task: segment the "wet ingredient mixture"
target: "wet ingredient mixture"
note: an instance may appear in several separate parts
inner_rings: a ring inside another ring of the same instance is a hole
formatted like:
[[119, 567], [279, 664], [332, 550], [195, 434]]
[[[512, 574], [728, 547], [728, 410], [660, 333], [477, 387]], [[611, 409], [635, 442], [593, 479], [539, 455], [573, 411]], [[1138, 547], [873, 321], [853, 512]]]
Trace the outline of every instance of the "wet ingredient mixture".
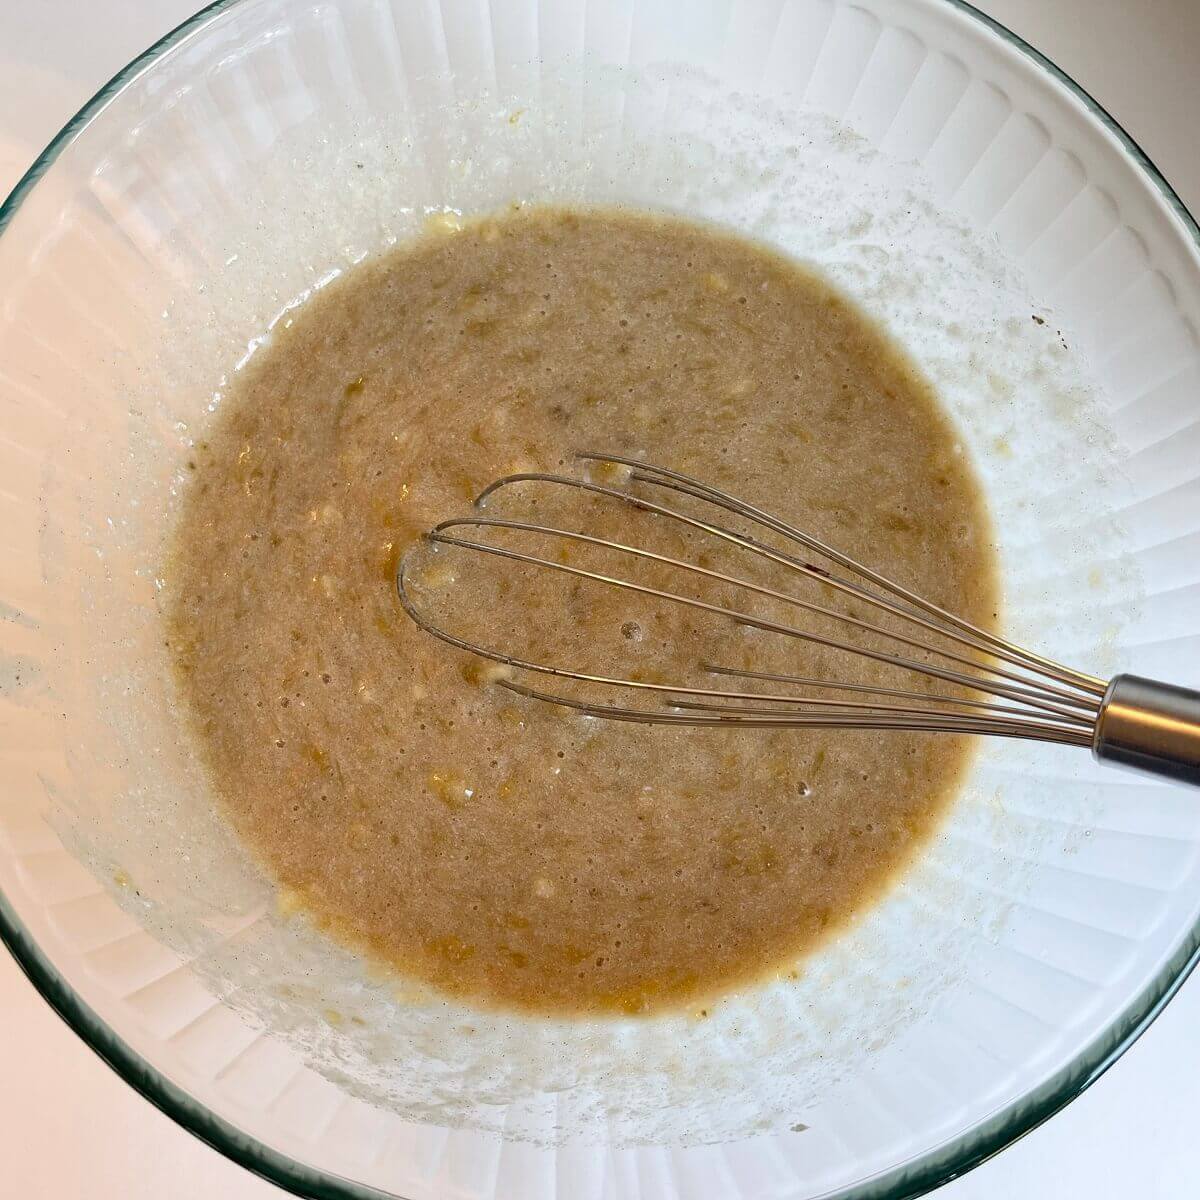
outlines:
[[[802, 955], [872, 901], [926, 840], [953, 796], [970, 748], [964, 739], [905, 733], [694, 730], [596, 722], [490, 686], [478, 662], [420, 633], [396, 602], [396, 564], [426, 527], [461, 512], [492, 478], [517, 470], [571, 470], [578, 447], [644, 457], [721, 485], [860, 557], [940, 604], [985, 624], [994, 616], [996, 583], [985, 512], [956, 435], [925, 384], [879, 330], [824, 281], [754, 243], [675, 219], [619, 212], [533, 209], [433, 233], [352, 270], [299, 308], [242, 371], [194, 453], [168, 572], [168, 636], [188, 719], [227, 817], [288, 895], [332, 933], [418, 982], [477, 1004], [565, 1014], [647, 1013], [688, 1004], [700, 1012], [722, 991], [795, 967]], [[697, 679], [697, 661], [913, 686], [872, 663], [561, 577], [462, 558], [459, 551], [420, 563], [414, 585], [434, 612], [484, 642], [545, 660], [649, 679]], [[727, 550], [618, 504], [513, 489], [496, 504], [727, 569]]]

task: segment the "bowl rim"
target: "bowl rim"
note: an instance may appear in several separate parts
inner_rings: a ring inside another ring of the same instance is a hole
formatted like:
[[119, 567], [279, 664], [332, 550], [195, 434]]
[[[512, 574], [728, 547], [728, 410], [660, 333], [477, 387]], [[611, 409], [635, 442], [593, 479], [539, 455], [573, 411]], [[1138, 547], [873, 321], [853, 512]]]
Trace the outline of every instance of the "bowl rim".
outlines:
[[[1072, 1061], [1029, 1092], [932, 1150], [827, 1196], [825, 1200], [912, 1200], [970, 1171], [1038, 1127], [1082, 1093], [1108, 1070], [1156, 1019], [1200, 961], [1200, 923], [1188, 928], [1153, 980], [1137, 993], [1105, 1030], [1078, 1052]], [[192, 1135], [242, 1167], [293, 1194], [313, 1200], [406, 1200], [400, 1196], [307, 1165], [263, 1143], [216, 1114], [168, 1078], [115, 1033], [53, 966], [0, 888], [0, 938], [30, 982], [66, 1025], [127, 1084]], [[91, 120], [158, 59], [208, 23], [248, 0], [213, 0], [126, 64], [72, 116], [23, 174], [0, 207], [0, 237], [26, 197]], [[1146, 177], [1200, 251], [1200, 224], [1141, 146], [1095, 98], [1059, 66], [1009, 28], [965, 0], [917, 0], [932, 7], [944, 6], [983, 27], [984, 31], [1020, 53], [1081, 104], [1118, 143], [1135, 167]]]

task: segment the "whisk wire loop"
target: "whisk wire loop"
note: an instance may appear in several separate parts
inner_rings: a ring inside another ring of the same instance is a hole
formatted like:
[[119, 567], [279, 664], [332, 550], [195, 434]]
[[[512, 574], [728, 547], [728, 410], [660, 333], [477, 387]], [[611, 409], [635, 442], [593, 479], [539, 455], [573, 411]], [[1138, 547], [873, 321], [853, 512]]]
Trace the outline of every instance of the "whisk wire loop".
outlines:
[[[576, 455], [581, 462], [625, 469], [626, 484], [618, 487], [575, 476], [543, 472], [519, 472], [494, 481], [476, 499], [478, 511], [501, 489], [525, 483], [577, 490], [607, 502], [624, 504], [708, 536], [869, 607], [920, 634], [905, 633], [764, 583], [639, 546], [545, 523], [475, 514], [443, 521], [425, 536], [430, 544], [491, 556], [683, 606], [705, 614], [946, 683], [965, 694], [913, 690], [832, 678], [744, 670], [707, 663], [702, 668], [711, 674], [807, 689], [798, 693], [709, 688], [598, 674], [524, 658], [482, 645], [442, 628], [425, 616], [410, 590], [405, 557], [396, 571], [400, 603], [420, 628], [454, 647], [514, 669], [604, 689], [626, 689], [636, 695], [658, 695], [663, 707], [652, 709], [540, 691], [514, 678], [498, 679], [499, 685], [529, 698], [565, 706], [594, 718], [691, 727], [904, 729], [1026, 738], [1082, 746], [1091, 745], [1108, 683], [1015, 644], [941, 608], [808, 533], [744, 501], [688, 475], [625, 456], [588, 451]], [[464, 530], [514, 532], [542, 539], [566, 540], [639, 562], [686, 572], [692, 578], [785, 605], [921, 656], [863, 645], [713, 601], [463, 535]], [[670, 491], [750, 523], [805, 551], [802, 556], [710, 518], [698, 516], [629, 489], [633, 485]], [[812, 691], [849, 693], [872, 700], [813, 695]], [[811, 561], [814, 556], [832, 563], [854, 579]]]

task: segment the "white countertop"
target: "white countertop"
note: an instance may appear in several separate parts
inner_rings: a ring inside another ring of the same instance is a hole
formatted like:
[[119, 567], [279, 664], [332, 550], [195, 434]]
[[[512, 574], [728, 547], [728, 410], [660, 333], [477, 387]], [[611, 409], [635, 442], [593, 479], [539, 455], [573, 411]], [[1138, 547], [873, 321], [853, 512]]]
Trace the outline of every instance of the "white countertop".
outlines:
[[[9, 958], [0, 950], [0, 1196], [36, 1200], [263, 1200], [283, 1193], [218, 1155], [172, 1123], [115, 1076], [51, 1013]], [[939, 1200], [1043, 1200], [1084, 1197], [1094, 1200], [1179, 1200], [1198, 1191], [1190, 1144], [1200, 1120], [1200, 1074], [1195, 1061], [1196, 1030], [1200, 1029], [1200, 977], [1188, 982], [1147, 1034], [1088, 1092], [1021, 1142], [939, 1193]], [[978, 0], [980, 7], [1024, 36], [1093, 93], [1143, 146], [1195, 214], [1200, 212], [1200, 166], [1195, 127], [1200, 105], [1200, 1], [1188, 0]], [[201, 0], [11, 0], [0, 8], [0, 198], [8, 192], [35, 156], [74, 112], [127, 61], [191, 14]]]

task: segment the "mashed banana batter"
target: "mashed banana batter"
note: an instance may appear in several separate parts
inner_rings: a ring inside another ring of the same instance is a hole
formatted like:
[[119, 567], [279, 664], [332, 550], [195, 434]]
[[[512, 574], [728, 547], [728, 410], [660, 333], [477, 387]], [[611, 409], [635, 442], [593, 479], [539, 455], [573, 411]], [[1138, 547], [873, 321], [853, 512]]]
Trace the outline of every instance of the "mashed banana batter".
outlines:
[[[681, 469], [732, 491], [855, 554], [941, 604], [987, 624], [996, 604], [994, 561], [980, 495], [946, 417], [906, 360], [862, 314], [821, 280], [755, 244], [674, 219], [614, 211], [523, 209], [461, 229], [445, 228], [354, 269], [312, 298], [245, 367], [194, 454], [168, 573], [168, 635], [189, 720], [227, 816], [284, 890], [333, 933], [416, 980], [478, 1004], [560, 1013], [641, 1013], [707, 1003], [721, 991], [783, 970], [871, 901], [928, 837], [954, 792], [969, 750], [965, 739], [902, 733], [698, 730], [597, 722], [490, 687], [476, 661], [422, 634], [398, 607], [396, 565], [424, 528], [459, 513], [492, 478], [517, 470], [572, 470], [571, 450], [595, 447]], [[914, 686], [882, 666], [579, 581], [449, 551], [423, 561], [413, 583], [433, 613], [478, 640], [544, 660], [650, 680], [701, 680], [697, 662]], [[556, 520], [778, 584], [782, 575], [624, 505], [518, 486], [497, 496], [495, 509]], [[700, 595], [698, 583], [624, 563], [623, 572]], [[819, 619], [758, 604], [753, 610], [826, 632]], [[540, 542], [535, 549], [572, 562], [581, 549]]]

